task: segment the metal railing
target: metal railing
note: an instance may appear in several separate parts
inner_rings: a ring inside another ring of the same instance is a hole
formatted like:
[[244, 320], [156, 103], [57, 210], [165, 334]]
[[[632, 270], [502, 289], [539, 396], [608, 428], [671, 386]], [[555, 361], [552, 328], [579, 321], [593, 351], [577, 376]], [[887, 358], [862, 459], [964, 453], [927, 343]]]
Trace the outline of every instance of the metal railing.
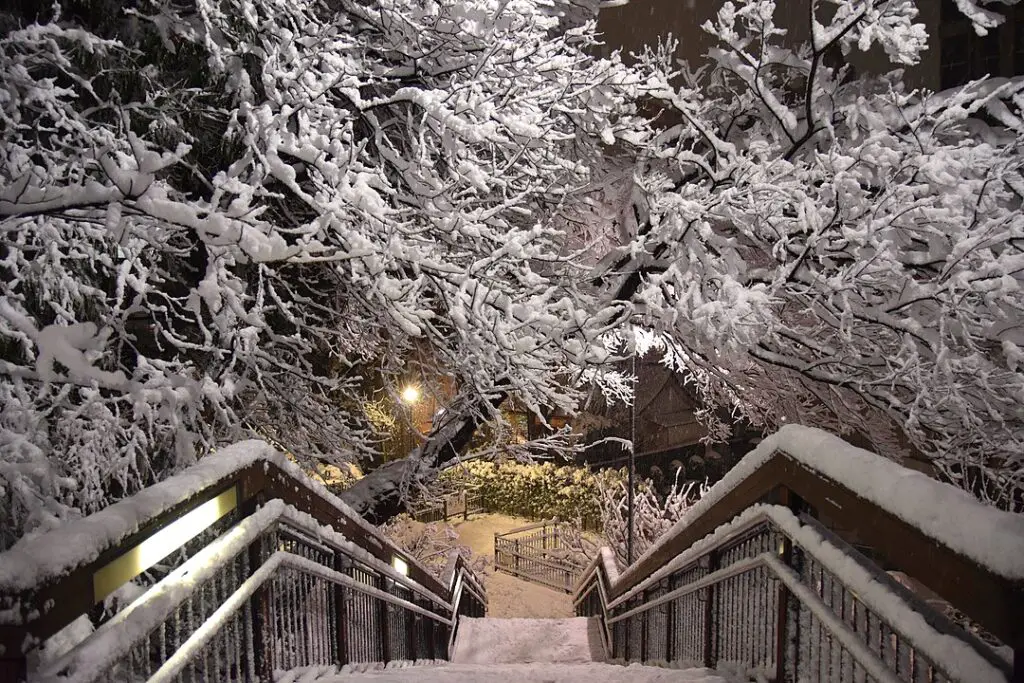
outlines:
[[575, 533], [565, 524], [552, 520], [524, 526], [494, 536], [494, 564], [496, 569], [514, 576], [558, 590], [570, 593], [586, 567], [590, 557], [584, 554], [583, 549], [567, 541], [580, 538], [580, 533]]
[[[344, 517], [344, 512], [320, 491], [266, 461], [227, 478], [236, 489], [240, 512], [190, 546], [168, 563], [168, 572], [142, 595], [60, 659], [29, 670], [32, 649], [2, 653], [8, 664], [4, 680], [59, 681], [269, 681], [273, 671], [313, 665], [343, 665], [352, 663], [447, 659], [459, 616], [484, 616], [487, 594], [460, 557], [454, 557], [440, 581], [365, 524]], [[39, 643], [55, 628], [85, 613], [62, 609], [58, 619], [25, 618], [19, 626], [6, 625], [6, 642]], [[37, 601], [67, 590], [62, 584], [82, 585], [82, 576], [99, 576], [109, 564], [93, 562], [51, 584], [19, 597], [3, 596], [8, 603]], [[146, 538], [136, 535], [117, 545], [124, 555]], [[266, 476], [259, 482], [244, 479], [255, 471]], [[164, 527], [172, 515], [153, 527], [153, 533]], [[11, 673], [11, 662], [21, 662], [20, 671]], [[347, 527], [349, 534], [338, 533], [334, 526]], [[212, 490], [223, 491], [222, 480]]]
[[[746, 674], [780, 682], [789, 681], [916, 683], [921, 682], [999, 683], [1022, 680], [1019, 668], [930, 606], [814, 517], [815, 508], [777, 481], [761, 490], [766, 500], [788, 504], [757, 503], [726, 509], [739, 500], [757, 500], [757, 485], [748, 481], [745, 492], [722, 500], [704, 513], [717, 522], [706, 534], [707, 520], [696, 519], [680, 533], [685, 546], [670, 540], [621, 577], [600, 557], [593, 561], [577, 585], [574, 601], [577, 615], [601, 617], [609, 651], [614, 659], [626, 662], [667, 662], [712, 667], [727, 665], [742, 669]], [[1011, 584], [1006, 593], [1007, 608], [1012, 610], [1021, 588]], [[860, 529], [861, 542], [888, 530]], [[963, 581], [985, 581], [977, 576], [961, 576]], [[996, 631], [1002, 622], [995, 618], [990, 622]], [[992, 587], [980, 584], [979, 595]]]

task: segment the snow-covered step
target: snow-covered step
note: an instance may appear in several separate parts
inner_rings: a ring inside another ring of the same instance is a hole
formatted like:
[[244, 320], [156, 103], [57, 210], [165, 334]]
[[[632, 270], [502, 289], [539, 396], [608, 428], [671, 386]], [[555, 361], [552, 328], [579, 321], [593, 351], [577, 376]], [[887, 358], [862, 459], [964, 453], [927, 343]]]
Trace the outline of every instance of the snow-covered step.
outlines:
[[603, 662], [606, 658], [600, 631], [600, 621], [595, 618], [541, 619], [526, 619], [468, 618], [464, 617], [459, 619], [459, 626], [452, 658], [452, 664], [579, 663]]
[[678, 670], [636, 665], [624, 666], [596, 663], [574, 664], [532, 663], [528, 664], [459, 664], [415, 666], [367, 671], [363, 673], [336, 673], [332, 669], [294, 671], [276, 679], [277, 683], [410, 683], [731, 683], [709, 669], [694, 669]]

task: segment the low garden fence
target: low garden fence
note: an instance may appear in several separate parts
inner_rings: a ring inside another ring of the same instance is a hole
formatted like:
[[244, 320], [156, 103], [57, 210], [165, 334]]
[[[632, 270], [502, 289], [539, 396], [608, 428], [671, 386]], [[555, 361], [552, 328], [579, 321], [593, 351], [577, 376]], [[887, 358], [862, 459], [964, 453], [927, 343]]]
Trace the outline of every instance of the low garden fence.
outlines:
[[596, 548], [588, 548], [591, 544], [573, 527], [555, 520], [549, 520], [517, 528], [502, 534], [495, 534], [494, 545], [494, 563], [496, 569], [514, 576], [558, 590], [570, 593], [586, 568]]

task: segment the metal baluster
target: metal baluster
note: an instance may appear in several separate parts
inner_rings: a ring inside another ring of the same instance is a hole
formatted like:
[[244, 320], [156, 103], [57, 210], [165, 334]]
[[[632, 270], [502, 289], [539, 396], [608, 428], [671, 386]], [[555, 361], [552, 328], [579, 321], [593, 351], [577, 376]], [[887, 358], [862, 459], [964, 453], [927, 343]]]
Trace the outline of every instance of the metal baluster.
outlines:
[[[751, 570], [743, 574], [743, 598], [744, 608], [743, 628], [744, 636], [742, 641], [743, 657], [749, 667], [756, 664], [756, 655], [754, 621], [753, 593], [755, 588], [754, 584], [756, 580], [756, 570]], [[748, 550], [754, 549], [752, 540], [748, 545]]]
[[[229, 594], [225, 585], [227, 582], [227, 568], [225, 564], [225, 567], [218, 571], [213, 579], [215, 591], [214, 611], [217, 605], [223, 604]], [[217, 676], [225, 676], [225, 670], [222, 666], [222, 651], [227, 645], [227, 634], [226, 629], [216, 638], [212, 646], [213, 650], [215, 671]], [[224, 629], [230, 628], [230, 620], [224, 624]]]
[[162, 621], [158, 628], [158, 656], [161, 663], [166, 662], [168, 658], [167, 649], [167, 621]]
[[325, 647], [329, 638], [329, 625], [326, 602], [326, 594], [328, 590], [329, 583], [321, 579], [316, 579], [316, 593], [317, 615], [316, 621], [317, 643], [317, 661], [321, 664], [325, 664], [329, 663], [329, 656], [326, 651]]
[[302, 591], [302, 584], [303, 574], [298, 570], [289, 571], [292, 606], [291, 612], [293, 616], [292, 627], [292, 651], [296, 667], [303, 666], [307, 663], [304, 656], [305, 645]]
[[303, 572], [298, 574], [298, 586], [300, 605], [298, 612], [300, 623], [300, 630], [302, 634], [302, 646], [300, 650], [301, 658], [301, 666], [314, 664], [314, 657], [312, 651], [312, 642], [311, 583], [310, 577]]

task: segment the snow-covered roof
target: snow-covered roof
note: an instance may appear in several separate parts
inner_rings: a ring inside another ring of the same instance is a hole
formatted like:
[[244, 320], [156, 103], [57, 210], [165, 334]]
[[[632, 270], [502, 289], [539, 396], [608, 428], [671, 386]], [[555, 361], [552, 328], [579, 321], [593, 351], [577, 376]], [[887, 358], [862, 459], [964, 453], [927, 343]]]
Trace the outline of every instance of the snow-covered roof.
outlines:
[[783, 452], [808, 468], [842, 485], [860, 497], [895, 515], [939, 543], [1007, 579], [1024, 579], [1024, 516], [1008, 513], [982, 503], [963, 490], [936, 480], [868, 451], [853, 446], [824, 430], [798, 425], [787, 425], [763, 441], [749, 453], [696, 503], [680, 521], [629, 568], [622, 573], [624, 581], [666, 542], [703, 514], [778, 452]]

